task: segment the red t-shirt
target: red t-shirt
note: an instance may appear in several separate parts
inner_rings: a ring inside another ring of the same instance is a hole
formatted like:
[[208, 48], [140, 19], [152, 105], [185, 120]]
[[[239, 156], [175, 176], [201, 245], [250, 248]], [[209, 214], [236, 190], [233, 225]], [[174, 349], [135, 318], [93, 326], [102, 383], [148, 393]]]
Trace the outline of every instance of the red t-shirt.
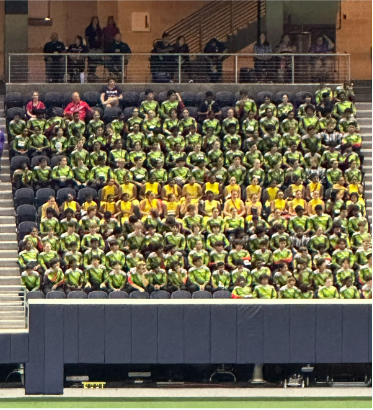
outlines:
[[72, 102], [68, 104], [64, 111], [65, 114], [69, 114], [71, 115], [76, 112], [79, 112], [79, 118], [84, 121], [88, 112], [91, 112], [92, 110], [88, 104], [84, 101], [79, 101], [78, 103]]
[[32, 113], [32, 110], [35, 109], [45, 109], [45, 106], [43, 102], [39, 101], [38, 102], [36, 105], [34, 105], [32, 99], [31, 101], [27, 103], [26, 107], [26, 111]]

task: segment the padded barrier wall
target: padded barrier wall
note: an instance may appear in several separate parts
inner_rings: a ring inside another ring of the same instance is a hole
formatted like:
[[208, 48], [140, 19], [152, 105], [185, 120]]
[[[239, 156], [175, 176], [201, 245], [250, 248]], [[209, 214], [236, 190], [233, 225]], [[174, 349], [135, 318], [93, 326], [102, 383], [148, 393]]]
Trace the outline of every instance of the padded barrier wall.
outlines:
[[[323, 303], [319, 301], [311, 303], [240, 303], [236, 301], [149, 301], [112, 301], [76, 303], [56, 301], [34, 301], [30, 302], [29, 360], [26, 366], [25, 382], [26, 394], [62, 394], [64, 364], [85, 363], [103, 364], [107, 363], [128, 364], [183, 364], [308, 363], [371, 363], [371, 304], [360, 301], [356, 303]], [[0, 347], [4, 346], [11, 358], [18, 358], [13, 343], [0, 338]]]

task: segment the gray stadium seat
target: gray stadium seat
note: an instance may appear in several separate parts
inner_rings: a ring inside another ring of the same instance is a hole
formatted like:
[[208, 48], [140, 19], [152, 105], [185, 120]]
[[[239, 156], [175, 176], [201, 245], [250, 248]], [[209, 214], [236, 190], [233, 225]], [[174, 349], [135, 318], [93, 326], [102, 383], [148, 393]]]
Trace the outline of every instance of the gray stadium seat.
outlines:
[[33, 299], [43, 299], [45, 298], [43, 293], [40, 291], [31, 291], [26, 294], [26, 300]]
[[135, 107], [139, 106], [140, 101], [139, 100], [139, 95], [137, 92], [133, 91], [124, 91], [122, 94], [123, 98], [121, 102], [121, 104], [123, 108], [130, 107]]
[[109, 294], [109, 299], [124, 299], [129, 298], [129, 296], [127, 292], [123, 291], [114, 291]]
[[166, 291], [162, 290], [155, 290], [157, 291], [153, 291], [150, 295], [150, 299], [168, 299], [170, 298], [170, 294]]
[[31, 168], [35, 168], [33, 167], [38, 166], [40, 159], [42, 158], [47, 160], [47, 165], [50, 166], [50, 160], [47, 156], [39, 155], [34, 157], [33, 157], [31, 161]]
[[36, 222], [36, 217], [37, 213], [35, 207], [32, 205], [28, 204], [25, 204], [18, 206], [16, 210], [16, 216], [17, 224], [19, 224], [26, 221], [32, 222]]
[[221, 108], [222, 113], [222, 117], [224, 120], [227, 116], [227, 113], [229, 109], [234, 109], [234, 107], [230, 106], [225, 106]]
[[82, 96], [82, 100], [86, 102], [88, 105], [94, 109], [96, 109], [96, 107], [99, 103], [100, 105], [100, 93], [97, 91], [85, 91]]
[[79, 202], [79, 203], [83, 204], [86, 200], [87, 196], [92, 195], [93, 197], [93, 199], [97, 199], [97, 192], [96, 190], [92, 188], [87, 187], [82, 189], [81, 188], [78, 192], [78, 194], [77, 198]]
[[221, 291], [217, 291], [213, 294], [213, 298], [216, 299], [230, 299], [231, 297], [231, 292], [230, 292], [226, 290], [219, 290]]
[[178, 290], [180, 291], [176, 291], [171, 294], [171, 299], [191, 299], [191, 297], [192, 297], [190, 292], [182, 290]]
[[51, 163], [50, 165], [52, 169], [56, 166], [58, 166], [61, 160], [64, 156], [65, 155], [56, 155], [51, 158]]
[[180, 95], [185, 105], [186, 106], [190, 106], [195, 107], [197, 103], [198, 100], [196, 94], [195, 94], [191, 92], [181, 92]]
[[23, 97], [22, 93], [18, 92], [10, 92], [6, 94], [4, 104], [5, 102], [5, 108], [6, 110], [10, 108], [19, 107], [23, 107]]
[[132, 118], [133, 110], [137, 107], [131, 106], [126, 106], [128, 107], [124, 108], [123, 112], [126, 122], [131, 116]]
[[93, 291], [89, 293], [88, 298], [89, 299], [106, 299], [108, 298], [108, 294], [106, 292], [102, 291]]
[[17, 208], [22, 205], [33, 205], [34, 203], [34, 191], [30, 188], [20, 188], [15, 192], [14, 199], [14, 204], [15, 208]]
[[234, 95], [232, 92], [224, 91], [220, 92], [217, 92], [216, 95], [215, 99], [216, 101], [220, 107], [227, 106], [231, 106], [235, 104], [235, 100]]
[[76, 199], [76, 192], [74, 189], [68, 188], [62, 188], [58, 190], [56, 199], [59, 205], [60, 205], [66, 200], [68, 195], [70, 194], [73, 195], [75, 201]]
[[32, 229], [36, 227], [37, 229], [37, 225], [35, 222], [31, 222], [28, 221], [20, 223], [17, 227], [17, 239], [18, 241], [22, 241], [25, 236], [25, 235], [29, 234]]
[[[50, 91], [45, 94], [44, 101], [44, 103], [47, 109], [55, 107], [62, 107], [63, 103], [63, 95], [61, 92], [57, 91]], [[71, 92], [70, 94], [70, 101], [71, 99]]]
[[55, 192], [53, 189], [49, 188], [41, 188], [37, 190], [35, 194], [35, 202], [37, 209], [43, 205], [45, 203], [46, 203], [51, 196], [55, 196]]
[[21, 169], [24, 163], [27, 163], [29, 167], [30, 165], [30, 163], [28, 157], [26, 156], [20, 155], [22, 156], [16, 156], [11, 159], [10, 169], [12, 173], [13, 172], [16, 170]]
[[134, 291], [130, 293], [130, 298], [135, 299], [149, 299], [149, 293], [147, 292]]
[[87, 299], [88, 297], [86, 293], [82, 291], [72, 291], [67, 294], [67, 298], [70, 299]]
[[23, 119], [25, 116], [25, 109], [22, 107], [11, 107], [13, 108], [8, 108], [6, 111], [6, 118], [7, 122], [9, 122], [18, 114]]
[[52, 291], [48, 293], [47, 292], [46, 299], [65, 299], [66, 297], [65, 293], [61, 291]]
[[288, 95], [290, 103], [291, 102], [295, 102], [295, 97], [293, 93], [286, 91], [280, 91], [275, 94], [275, 103], [278, 104], [282, 102], [282, 98], [284, 94]]
[[103, 121], [104, 119], [105, 123], [107, 123], [111, 122], [118, 117], [118, 115], [122, 112], [120, 108], [118, 107], [106, 107], [104, 111]]
[[272, 102], [274, 102], [275, 97], [273, 92], [266, 91], [262, 91], [258, 93], [255, 99], [256, 102], [258, 106], [262, 104], [264, 101], [265, 96], [268, 95], [270, 96]]
[[189, 113], [189, 116], [195, 118], [197, 118], [198, 114], [198, 108], [193, 106], [187, 106], [186, 109], [188, 109]]
[[192, 296], [193, 299], [210, 299], [212, 298], [212, 294], [210, 292], [206, 291], [197, 291], [193, 293]]

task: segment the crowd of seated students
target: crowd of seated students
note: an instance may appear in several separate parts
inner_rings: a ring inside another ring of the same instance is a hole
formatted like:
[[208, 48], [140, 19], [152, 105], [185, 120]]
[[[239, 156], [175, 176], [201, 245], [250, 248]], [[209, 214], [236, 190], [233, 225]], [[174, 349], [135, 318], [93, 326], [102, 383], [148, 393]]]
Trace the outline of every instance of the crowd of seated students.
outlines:
[[[89, 196], [80, 204], [71, 193], [62, 204], [57, 204], [54, 195], [41, 207], [39, 228], [33, 228], [20, 245], [19, 262], [23, 283], [28, 291], [62, 291], [67, 293], [78, 290], [114, 292], [119, 290], [144, 292], [185, 290], [190, 292], [228, 290], [236, 298], [371, 298], [372, 273], [371, 240], [365, 208], [360, 135], [355, 106], [343, 86], [334, 91], [322, 84], [314, 96], [306, 93], [303, 103], [296, 107], [285, 94], [278, 106], [267, 95], [259, 105], [243, 90], [235, 106], [223, 118], [222, 111], [210, 91], [199, 108], [197, 119], [190, 117], [179, 94], [169, 90], [167, 100], [159, 104], [151, 90], [147, 90], [146, 98], [126, 121], [121, 113], [113, 122], [104, 123], [97, 110], [81, 103], [75, 92], [73, 108], [66, 109], [64, 118], [56, 116], [53, 110], [46, 119], [44, 111], [37, 110], [35, 118], [25, 119], [17, 117], [10, 121], [8, 128], [11, 155], [38, 156], [38, 163], [31, 169], [26, 165], [14, 173], [15, 188], [30, 187], [36, 190], [48, 187], [56, 191], [67, 186], [76, 192], [85, 187], [94, 188], [99, 197]], [[48, 167], [49, 158], [60, 155], [58, 166]], [[93, 112], [93, 119], [85, 117]]]

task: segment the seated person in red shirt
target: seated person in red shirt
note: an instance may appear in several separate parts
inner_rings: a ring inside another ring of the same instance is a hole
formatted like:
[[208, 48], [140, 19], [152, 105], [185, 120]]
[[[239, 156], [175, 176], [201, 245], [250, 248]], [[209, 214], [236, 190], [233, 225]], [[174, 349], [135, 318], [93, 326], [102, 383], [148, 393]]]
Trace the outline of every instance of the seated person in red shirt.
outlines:
[[65, 116], [71, 119], [74, 112], [79, 112], [79, 116], [80, 120], [84, 121], [85, 120], [88, 113], [92, 113], [93, 115], [93, 111], [90, 107], [86, 102], [81, 100], [80, 97], [79, 93], [75, 92], [72, 95], [72, 102], [67, 105], [64, 111]]

